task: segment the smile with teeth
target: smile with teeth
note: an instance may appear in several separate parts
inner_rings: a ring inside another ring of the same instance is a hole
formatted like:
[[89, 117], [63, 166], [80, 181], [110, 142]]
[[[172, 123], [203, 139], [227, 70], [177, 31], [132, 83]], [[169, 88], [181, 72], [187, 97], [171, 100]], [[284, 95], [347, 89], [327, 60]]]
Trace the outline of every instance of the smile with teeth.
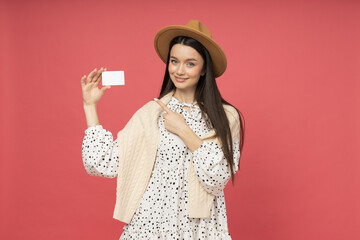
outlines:
[[183, 78], [175, 77], [176, 81], [180, 82], [184, 82], [187, 78]]

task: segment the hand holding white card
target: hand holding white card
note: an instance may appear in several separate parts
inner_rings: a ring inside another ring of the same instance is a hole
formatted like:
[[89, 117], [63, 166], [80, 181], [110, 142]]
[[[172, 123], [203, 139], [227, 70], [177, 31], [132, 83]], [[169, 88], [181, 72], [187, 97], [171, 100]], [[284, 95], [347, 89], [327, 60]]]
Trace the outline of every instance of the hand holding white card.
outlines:
[[125, 85], [124, 75], [124, 71], [106, 71], [102, 72], [102, 85]]

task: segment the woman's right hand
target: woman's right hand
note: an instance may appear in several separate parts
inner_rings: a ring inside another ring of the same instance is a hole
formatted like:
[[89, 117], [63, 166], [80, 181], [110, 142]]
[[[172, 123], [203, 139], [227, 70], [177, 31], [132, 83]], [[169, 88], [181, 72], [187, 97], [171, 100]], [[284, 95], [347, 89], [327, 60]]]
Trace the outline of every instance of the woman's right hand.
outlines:
[[[106, 71], [106, 68], [102, 68], [98, 70], [96, 68], [91, 72], [90, 72], [88, 76], [84, 75], [81, 79], [82, 92], [83, 98], [83, 104], [86, 105], [96, 105], [107, 89], [108, 89], [112, 86], [103, 86], [100, 90], [98, 87], [99, 83], [102, 78], [101, 73], [102, 75], [102, 72]], [[85, 81], [86, 78], [86, 83]]]

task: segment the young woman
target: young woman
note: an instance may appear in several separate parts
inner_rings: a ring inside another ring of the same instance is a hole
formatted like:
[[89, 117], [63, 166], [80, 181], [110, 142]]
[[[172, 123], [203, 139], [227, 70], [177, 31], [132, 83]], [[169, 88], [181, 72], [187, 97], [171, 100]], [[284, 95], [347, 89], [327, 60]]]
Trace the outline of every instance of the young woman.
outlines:
[[126, 223], [120, 239], [231, 239], [228, 229], [225, 202], [223, 189], [231, 177], [234, 184], [234, 174], [239, 170], [239, 162], [244, 140], [244, 122], [241, 112], [221, 97], [215, 78], [220, 76], [226, 70], [226, 58], [220, 46], [212, 39], [210, 31], [197, 20], [191, 20], [185, 26], [181, 25], [169, 26], [162, 29], [155, 35], [155, 48], [159, 56], [166, 64], [165, 75], [159, 96], [148, 102], [136, 112], [125, 127], [118, 133], [118, 137], [114, 142], [112, 134], [100, 125], [96, 111], [96, 104], [109, 87], [97, 88], [104, 68], [92, 71], [85, 82], [85, 75], [81, 80], [84, 106], [88, 127], [85, 131], [82, 148], [83, 162], [88, 175], [112, 178], [118, 176], [117, 201], [114, 212], [114, 218]]

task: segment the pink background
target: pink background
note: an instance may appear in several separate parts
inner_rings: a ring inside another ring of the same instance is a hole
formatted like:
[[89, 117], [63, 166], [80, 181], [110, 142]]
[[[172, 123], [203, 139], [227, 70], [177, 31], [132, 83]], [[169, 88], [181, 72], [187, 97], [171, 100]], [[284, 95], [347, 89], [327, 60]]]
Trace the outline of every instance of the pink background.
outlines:
[[0, 90], [1, 114], [0, 211], [0, 239], [118, 239], [122, 232], [123, 223], [112, 218], [115, 201], [116, 180], [89, 176], [84, 169], [81, 156], [81, 146], [86, 125], [82, 102], [80, 78], [95, 68], [105, 67], [109, 70], [125, 70], [125, 86], [109, 88], [97, 106], [101, 124], [114, 135], [122, 129], [135, 111], [159, 93], [165, 66], [157, 56], [153, 47], [153, 38], [158, 30], [167, 25], [184, 24], [191, 19], [197, 19], [210, 29], [215, 40], [223, 47], [228, 59], [228, 67], [224, 75], [217, 80], [222, 96], [242, 112], [246, 120], [246, 140], [235, 187], [228, 183], [225, 192], [230, 234], [233, 239], [254, 240], [264, 239], [271, 240], [360, 239], [360, 168], [359, 164], [360, 66], [360, 1], [341, 0], [336, 1], [157, 1], [0, 1], [0, 69], [1, 83]]

